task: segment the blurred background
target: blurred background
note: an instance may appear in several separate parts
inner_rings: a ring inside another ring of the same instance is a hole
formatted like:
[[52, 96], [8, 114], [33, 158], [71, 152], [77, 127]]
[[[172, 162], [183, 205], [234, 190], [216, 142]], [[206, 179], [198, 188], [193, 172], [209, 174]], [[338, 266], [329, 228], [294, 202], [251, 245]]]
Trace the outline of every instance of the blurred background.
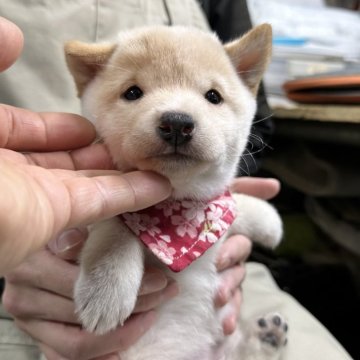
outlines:
[[[285, 237], [279, 248], [274, 252], [259, 248], [254, 249], [252, 259], [267, 265], [281, 288], [292, 295], [321, 321], [355, 359], [360, 359], [359, 343], [360, 337], [360, 80], [360, 0], [198, 0], [212, 28], [224, 42], [245, 33], [253, 26], [266, 22], [273, 26], [273, 58], [258, 95], [258, 108], [248, 146], [239, 167], [239, 174], [279, 178], [283, 189], [273, 201], [284, 219]], [[29, 57], [31, 72], [20, 60], [12, 69], [1, 75], [1, 81], [20, 91], [1, 94], [2, 102], [37, 110], [80, 110], [70, 75], [65, 80], [65, 62], [54, 69], [53, 74], [46, 70], [53, 56], [49, 50], [37, 58]], [[46, 40], [48, 35], [54, 37], [52, 51], [61, 55], [64, 36], [77, 34], [78, 10], [76, 5], [82, 2], [69, 2], [67, 6], [73, 5], [59, 24], [54, 22], [52, 11], [41, 13], [41, 26], [34, 28], [35, 37], [27, 33], [25, 51], [31, 51], [31, 45]], [[172, 25], [172, 9], [180, 2], [163, 0], [164, 10], [156, 19]], [[32, 86], [28, 88], [16, 85], [16, 79], [30, 83], [40, 81], [46, 72], [50, 83], [42, 83], [38, 94]], [[12, 20], [27, 27], [27, 22], [33, 22], [34, 17], [14, 11]], [[138, 25], [131, 17], [122, 16], [122, 26], [129, 27]], [[62, 30], [42, 35], [44, 24]], [[104, 23], [118, 19], [110, 12], [104, 12]], [[139, 14], [135, 16], [140, 26], [147, 19]], [[134, 10], [147, 2], [134, 0]], [[68, 30], [62, 25], [66, 20], [71, 25]], [[89, 14], [98, 9], [92, 3]]]
[[285, 239], [275, 253], [256, 248], [251, 258], [267, 265], [281, 288], [290, 293], [322, 322], [336, 337], [355, 359], [360, 359], [359, 345], [360, 331], [357, 325], [360, 321], [360, 86], [360, 1], [350, 0], [283, 0], [211, 1], [201, 1], [212, 27], [225, 41], [245, 32], [252, 26], [266, 22], [272, 24], [274, 35], [273, 60], [266, 75], [258, 98], [259, 108], [246, 154], [241, 163], [239, 171], [242, 175], [270, 176], [280, 179], [282, 186], [281, 194], [273, 201], [283, 217], [285, 227]]

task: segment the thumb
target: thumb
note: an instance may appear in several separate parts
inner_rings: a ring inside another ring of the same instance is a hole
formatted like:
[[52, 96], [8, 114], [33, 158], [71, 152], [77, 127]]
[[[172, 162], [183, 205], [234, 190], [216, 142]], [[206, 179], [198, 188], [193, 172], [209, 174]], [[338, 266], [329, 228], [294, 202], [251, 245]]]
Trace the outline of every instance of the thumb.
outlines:
[[171, 193], [171, 185], [168, 180], [161, 176], [147, 171], [135, 171], [126, 174], [109, 176], [98, 176], [90, 178], [81, 178], [77, 177], [65, 180], [64, 183], [67, 189], [70, 201], [71, 215], [67, 220], [67, 224], [63, 224], [63, 228], [69, 228], [81, 226], [93, 223], [104, 219], [109, 218], [121, 213], [135, 211], [148, 207], [168, 198]]
[[115, 175], [113, 171], [109, 172], [104, 171], [102, 176], [85, 177], [76, 172], [63, 170], [69, 175], [66, 179], [59, 176], [59, 171], [53, 171], [34, 166], [19, 166], [0, 158], [0, 188], [3, 189], [0, 206], [0, 256], [0, 274], [4, 274], [20, 263], [24, 258], [45, 245], [53, 238], [65, 230], [80, 227], [115, 216], [121, 213], [145, 208], [164, 200], [171, 194], [171, 185], [166, 179], [153, 173], [136, 171], [131, 173]]
[[[61, 233], [50, 241], [48, 245], [49, 250], [55, 255], [65, 260], [76, 260], [85, 242], [88, 235], [87, 229], [81, 224], [87, 224], [122, 212], [131, 211], [147, 207], [167, 197], [170, 190], [169, 183], [164, 179], [153, 173], [142, 172], [134, 172], [117, 176], [102, 176], [85, 179], [83, 178], [74, 178], [68, 179], [66, 186], [70, 194], [70, 198], [72, 203], [71, 208], [70, 228]], [[94, 181], [96, 181], [96, 186], [94, 186]], [[83, 185], [86, 180], [86, 186]]]

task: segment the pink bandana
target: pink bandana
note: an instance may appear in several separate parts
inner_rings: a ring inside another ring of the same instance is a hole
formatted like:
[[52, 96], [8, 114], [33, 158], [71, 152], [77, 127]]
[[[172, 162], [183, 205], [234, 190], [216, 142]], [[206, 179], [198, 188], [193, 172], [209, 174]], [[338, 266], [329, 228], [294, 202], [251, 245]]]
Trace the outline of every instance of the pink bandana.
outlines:
[[178, 272], [184, 269], [199, 257], [219, 239], [226, 231], [235, 219], [235, 203], [228, 190], [222, 195], [207, 203], [199, 201], [189, 200], [184, 200], [180, 201], [171, 199], [162, 202], [149, 208], [132, 213], [127, 213], [118, 215], [124, 222], [156, 256], [174, 272]]

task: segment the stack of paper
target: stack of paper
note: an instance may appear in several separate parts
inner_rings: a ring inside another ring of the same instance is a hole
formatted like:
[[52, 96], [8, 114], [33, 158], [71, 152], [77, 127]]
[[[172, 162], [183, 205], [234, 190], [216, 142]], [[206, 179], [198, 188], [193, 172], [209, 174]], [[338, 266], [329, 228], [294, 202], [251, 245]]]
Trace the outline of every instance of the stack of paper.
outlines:
[[360, 63], [360, 14], [348, 10], [326, 7], [322, 1], [272, 0], [248, 0], [248, 6], [253, 24], [257, 25], [266, 22], [272, 24], [274, 36], [273, 59], [264, 78], [265, 87], [270, 99], [270, 104], [274, 101], [279, 101], [279, 97], [284, 97], [283, 83], [301, 77], [336, 72], [347, 72], [355, 66]]

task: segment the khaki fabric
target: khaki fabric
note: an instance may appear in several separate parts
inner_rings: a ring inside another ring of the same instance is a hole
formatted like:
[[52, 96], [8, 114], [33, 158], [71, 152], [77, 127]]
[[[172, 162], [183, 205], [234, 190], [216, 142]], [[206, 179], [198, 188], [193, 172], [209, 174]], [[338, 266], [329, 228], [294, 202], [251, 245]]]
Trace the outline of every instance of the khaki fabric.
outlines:
[[351, 359], [351, 357], [319, 321], [297, 302], [293, 297], [279, 289], [268, 270], [264, 265], [256, 263], [247, 263], [247, 276], [243, 286], [243, 292], [244, 300], [241, 311], [242, 316], [244, 320], [249, 320], [260, 315], [266, 314], [270, 312], [280, 312], [286, 319], [289, 325], [289, 332], [288, 343], [283, 354], [282, 359], [289, 360], [344, 360]]
[[12, 0], [10, 1], [0, 1], [0, 15], [7, 18], [15, 23], [22, 29], [25, 39], [25, 45], [22, 55], [13, 67], [0, 75], [0, 102], [16, 106], [24, 107], [36, 111], [56, 111], [80, 113], [80, 104], [77, 98], [74, 83], [66, 66], [63, 51], [63, 45], [65, 41], [73, 39], [89, 42], [101, 42], [115, 40], [119, 31], [136, 27], [150, 25], [167, 25], [171, 22], [177, 25], [193, 26], [203, 29], [208, 29], [206, 20], [195, 0], [134, 0], [37, 0]]
[[[289, 324], [289, 333], [288, 342], [282, 358], [284, 360], [350, 360], [351, 358], [342, 347], [326, 329], [307, 311], [293, 298], [279, 289], [272, 278], [269, 272], [263, 265], [255, 263], [247, 263], [247, 276], [243, 286], [244, 301], [241, 313], [244, 320], [248, 320], [263, 314], [274, 311], [282, 313], [286, 318]], [[34, 342], [19, 330], [15, 326], [3, 309], [0, 313], [0, 360], [44, 360]]]
[[29, 337], [20, 331], [15, 325], [13, 321], [10, 317], [1, 306], [0, 309], [0, 360], [36, 360], [40, 359], [40, 352], [33, 340]]

